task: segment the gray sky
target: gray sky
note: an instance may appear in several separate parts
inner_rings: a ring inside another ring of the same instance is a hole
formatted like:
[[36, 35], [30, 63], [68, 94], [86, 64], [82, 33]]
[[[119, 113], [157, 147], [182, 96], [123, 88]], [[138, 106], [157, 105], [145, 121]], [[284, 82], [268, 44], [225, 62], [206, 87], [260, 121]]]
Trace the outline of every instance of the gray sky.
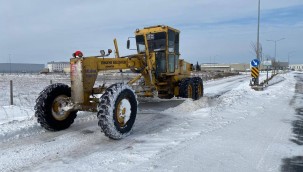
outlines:
[[[256, 42], [257, 26], [257, 6], [258, 0], [180, 0], [155, 0], [151, 1], [143, 0], [89, 0], [85, 1], [75, 0], [54, 0], [50, 1], [36, 0], [21, 1], [13, 0], [0, 0], [0, 48], [2, 52], [0, 56], [0, 62], [4, 63], [9, 62], [9, 55], [13, 63], [46, 63], [50, 61], [68, 61], [74, 51], [81, 50], [86, 56], [98, 54], [100, 49], [114, 49], [113, 38], [117, 38], [121, 55], [134, 54], [135, 51], [126, 50], [126, 41], [129, 36], [133, 36], [135, 29], [153, 25], [163, 24], [171, 26], [181, 31], [180, 45], [181, 57], [192, 63], [207, 63], [211, 62], [224, 63], [247, 63], [255, 57], [250, 46], [251, 42]], [[289, 55], [291, 63], [303, 63], [303, 0], [261, 0], [261, 14], [260, 41], [263, 47], [264, 56], [274, 57], [274, 43], [266, 40], [277, 40], [281, 38], [287, 38], [277, 42], [277, 59], [281, 61], [287, 61]]]

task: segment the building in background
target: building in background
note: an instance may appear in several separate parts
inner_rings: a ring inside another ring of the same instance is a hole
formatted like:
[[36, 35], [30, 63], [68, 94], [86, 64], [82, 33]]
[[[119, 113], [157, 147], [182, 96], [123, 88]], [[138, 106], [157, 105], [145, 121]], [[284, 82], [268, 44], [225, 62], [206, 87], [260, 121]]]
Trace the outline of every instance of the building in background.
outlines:
[[289, 65], [289, 69], [297, 71], [303, 71], [303, 64], [291, 64], [293, 65]]
[[65, 67], [66, 68], [69, 68], [70, 66], [70, 62], [57, 62], [51, 61], [53, 62], [48, 62], [47, 65], [48, 70], [49, 68], [49, 72], [64, 72]]
[[230, 72], [231, 70], [230, 65], [222, 64], [214, 64], [207, 63], [205, 64], [201, 64], [201, 71], [208, 71], [223, 72]]
[[35, 64], [17, 63], [0, 63], [0, 73], [38, 73], [42, 71], [43, 70], [45, 65], [43, 64]]
[[[207, 63], [209, 64], [201, 64], [201, 71], [207, 71], [226, 72], [243, 72], [250, 71], [251, 67], [251, 66], [249, 63], [245, 64], [246, 63], [232, 64], [211, 64]], [[273, 61], [271, 66], [268, 66], [268, 69], [271, 70], [287, 70], [289, 65], [288, 66], [288, 62], [279, 62]], [[260, 64], [260, 70], [267, 70], [267, 66]], [[296, 69], [300, 69], [300, 66], [297, 66]], [[301, 68], [303, 72], [303, 68], [301, 66]]]
[[242, 63], [244, 64], [202, 64], [201, 67], [201, 71], [208, 71], [225, 72], [242, 72], [249, 71], [250, 69], [250, 64], [246, 64]]
[[278, 70], [287, 70], [289, 67], [289, 63], [287, 62], [279, 62], [281, 61], [274, 62], [273, 60], [272, 67], [273, 69]]
[[245, 63], [241, 64], [240, 63], [238, 64], [230, 64], [231, 70], [231, 71], [240, 72], [250, 71], [250, 64], [246, 63], [248, 64], [243, 64]]

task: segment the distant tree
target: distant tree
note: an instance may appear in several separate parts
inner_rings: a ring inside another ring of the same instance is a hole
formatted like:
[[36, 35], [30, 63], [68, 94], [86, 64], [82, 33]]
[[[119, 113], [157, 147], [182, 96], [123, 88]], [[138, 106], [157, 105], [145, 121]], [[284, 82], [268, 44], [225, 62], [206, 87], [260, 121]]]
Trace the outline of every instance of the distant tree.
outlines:
[[197, 63], [195, 67], [196, 72], [197, 71], [201, 71], [201, 66], [198, 64], [198, 60]]
[[265, 60], [271, 60], [273, 58], [269, 55], [267, 54], [266, 53], [264, 61]]
[[272, 66], [274, 75], [279, 67], [279, 61], [277, 61], [274, 57], [272, 60]]

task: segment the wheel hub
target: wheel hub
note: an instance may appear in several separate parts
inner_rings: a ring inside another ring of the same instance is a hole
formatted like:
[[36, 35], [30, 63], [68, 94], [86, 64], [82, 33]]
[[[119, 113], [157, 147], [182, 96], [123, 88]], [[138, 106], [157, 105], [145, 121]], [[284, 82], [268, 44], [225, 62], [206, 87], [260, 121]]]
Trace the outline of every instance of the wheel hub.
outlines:
[[202, 95], [202, 85], [199, 84], [198, 87], [198, 94], [200, 98]]
[[126, 126], [125, 125], [130, 118], [131, 111], [131, 107], [130, 103], [128, 99], [122, 99], [118, 104], [116, 112], [117, 121], [118, 121], [120, 127]]
[[192, 86], [190, 85], [188, 85], [188, 98], [192, 98]]
[[69, 116], [70, 112], [65, 110], [68, 104], [68, 100], [67, 102], [68, 97], [64, 95], [59, 95], [61, 96], [56, 97], [53, 102], [52, 107], [52, 114], [55, 119], [61, 121], [65, 119]]

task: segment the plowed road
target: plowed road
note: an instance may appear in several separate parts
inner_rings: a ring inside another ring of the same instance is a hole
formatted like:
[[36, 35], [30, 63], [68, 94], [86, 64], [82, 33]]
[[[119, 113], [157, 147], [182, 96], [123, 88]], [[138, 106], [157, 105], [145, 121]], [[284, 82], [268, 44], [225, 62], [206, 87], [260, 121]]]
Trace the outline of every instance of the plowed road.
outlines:
[[23, 121], [14, 121], [8, 124], [2, 124], [3, 127], [10, 128], [9, 132], [1, 135], [0, 152], [0, 171], [263, 171], [279, 171], [282, 167], [286, 169], [292, 164], [285, 164], [284, 160], [303, 153], [299, 146], [290, 140], [292, 136], [292, 121], [297, 120], [295, 115], [296, 97], [295, 86], [298, 81], [294, 78], [300, 74], [287, 74], [279, 76], [285, 80], [269, 87], [263, 92], [252, 91], [249, 87], [249, 76], [242, 75], [208, 82], [204, 84], [205, 97], [197, 101], [182, 99], [165, 100], [155, 99], [140, 99], [136, 122], [131, 135], [122, 140], [116, 141], [108, 139], [100, 131], [95, 114], [80, 112], [74, 124], [64, 131], [54, 132], [45, 131], [35, 122], [35, 118]]

